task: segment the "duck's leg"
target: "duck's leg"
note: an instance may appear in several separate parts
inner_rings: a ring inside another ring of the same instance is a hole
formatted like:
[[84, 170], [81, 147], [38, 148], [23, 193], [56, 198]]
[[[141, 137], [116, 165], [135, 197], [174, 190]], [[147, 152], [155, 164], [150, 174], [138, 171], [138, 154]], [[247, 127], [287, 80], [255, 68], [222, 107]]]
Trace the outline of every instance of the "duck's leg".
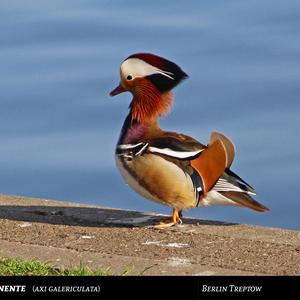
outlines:
[[178, 209], [173, 208], [173, 213], [171, 217], [165, 220], [160, 221], [159, 223], [154, 225], [155, 228], [162, 229], [170, 227], [178, 224], [182, 224], [182, 220], [181, 219], [182, 215], [182, 211], [176, 210]]

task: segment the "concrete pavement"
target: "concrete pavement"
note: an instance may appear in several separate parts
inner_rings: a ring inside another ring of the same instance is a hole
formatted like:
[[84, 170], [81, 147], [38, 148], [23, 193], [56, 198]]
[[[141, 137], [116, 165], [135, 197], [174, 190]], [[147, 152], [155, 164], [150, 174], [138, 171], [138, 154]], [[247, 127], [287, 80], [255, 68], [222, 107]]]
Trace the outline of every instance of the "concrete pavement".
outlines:
[[156, 229], [151, 226], [160, 216], [138, 212], [113, 209], [65, 202], [14, 196], [10, 195], [0, 195], [0, 257], [18, 257], [28, 259], [33, 258], [48, 262], [52, 265], [68, 267], [79, 265], [85, 265], [92, 269], [98, 268], [109, 269], [112, 274], [118, 274], [126, 271], [130, 274], [157, 275], [300, 275], [300, 232], [282, 229], [191, 219], [184, 219], [184, 224], [167, 229]]

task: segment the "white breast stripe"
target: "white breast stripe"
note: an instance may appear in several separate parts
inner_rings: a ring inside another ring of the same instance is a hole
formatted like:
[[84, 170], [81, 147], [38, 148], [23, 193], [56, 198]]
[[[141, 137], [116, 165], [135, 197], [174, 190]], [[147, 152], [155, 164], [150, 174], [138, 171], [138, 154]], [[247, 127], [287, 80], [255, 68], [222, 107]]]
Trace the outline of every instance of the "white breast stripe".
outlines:
[[122, 154], [124, 153], [120, 154], [116, 154], [116, 156], [125, 158], [132, 159], [133, 157], [134, 156], [127, 154]]
[[147, 148], [149, 144], [147, 143], [135, 154], [136, 156], [139, 155]]
[[124, 144], [118, 145], [118, 149], [122, 150], [133, 149], [140, 146], [144, 144], [142, 141], [141, 143], [135, 144]]
[[142, 155], [143, 153], [147, 148], [149, 144], [141, 142], [142, 143], [134, 144], [136, 145], [130, 144], [123, 144], [118, 146], [117, 149], [116, 154], [119, 158], [120, 157], [131, 159], [136, 156]]
[[201, 150], [187, 152], [181, 151], [175, 151], [168, 148], [163, 148], [151, 147], [151, 146], [147, 149], [151, 152], [154, 153], [158, 153], [162, 154], [176, 158], [185, 159], [192, 158], [197, 155], [205, 149], [199, 149]]

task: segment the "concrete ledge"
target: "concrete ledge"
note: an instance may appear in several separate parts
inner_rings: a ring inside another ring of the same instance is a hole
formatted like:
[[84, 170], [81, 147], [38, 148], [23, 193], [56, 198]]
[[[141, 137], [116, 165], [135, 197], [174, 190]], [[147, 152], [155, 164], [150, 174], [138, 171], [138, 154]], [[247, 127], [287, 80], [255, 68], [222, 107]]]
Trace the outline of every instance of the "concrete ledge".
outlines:
[[33, 258], [49, 262], [53, 265], [68, 267], [82, 264], [87, 265], [91, 268], [110, 268], [112, 273], [119, 273], [127, 270], [131, 274], [159, 275], [300, 275], [300, 232], [287, 230], [246, 225], [193, 219], [184, 219], [184, 225], [162, 230], [154, 229], [151, 225], [159, 216], [145, 213], [92, 206], [64, 202], [5, 195], [0, 195], [0, 257], [10, 257]]

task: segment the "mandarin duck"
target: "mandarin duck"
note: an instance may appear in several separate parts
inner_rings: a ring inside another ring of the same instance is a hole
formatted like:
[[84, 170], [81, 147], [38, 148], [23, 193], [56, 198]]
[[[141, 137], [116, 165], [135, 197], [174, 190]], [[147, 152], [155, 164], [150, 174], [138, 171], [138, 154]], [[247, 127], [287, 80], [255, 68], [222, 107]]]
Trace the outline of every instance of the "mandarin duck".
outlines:
[[207, 146], [193, 138], [181, 133], [161, 130], [157, 120], [169, 111], [173, 100], [172, 89], [188, 76], [178, 65], [162, 57], [148, 53], [137, 53], [127, 57], [120, 65], [120, 83], [109, 95], [114, 96], [127, 91], [133, 95], [129, 108], [129, 113], [124, 122], [115, 152], [116, 164], [121, 174], [130, 187], [145, 198], [172, 207], [173, 211], [172, 217], [155, 225], [160, 229], [182, 223], [182, 211], [192, 208], [216, 205], [242, 206], [260, 212], [269, 210], [250, 196], [255, 195], [255, 190], [247, 183], [230, 169], [235, 155], [235, 148], [231, 140], [221, 133], [213, 132]]

